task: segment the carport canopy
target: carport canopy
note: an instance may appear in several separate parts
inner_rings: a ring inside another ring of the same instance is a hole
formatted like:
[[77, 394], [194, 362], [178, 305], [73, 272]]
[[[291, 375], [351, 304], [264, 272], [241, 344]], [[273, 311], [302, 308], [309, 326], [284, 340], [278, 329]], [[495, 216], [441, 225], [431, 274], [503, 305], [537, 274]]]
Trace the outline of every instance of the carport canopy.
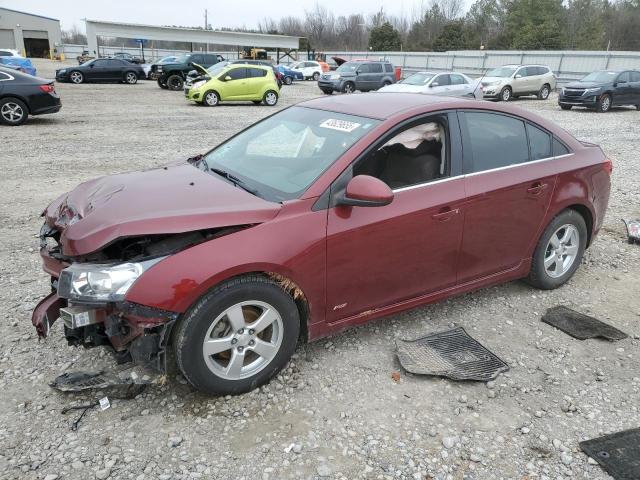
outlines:
[[299, 48], [299, 37], [256, 33], [206, 30], [202, 29], [135, 24], [90, 20], [86, 19], [86, 30], [89, 53], [98, 54], [98, 46], [97, 37], [101, 36], [150, 40], [156, 40], [215, 44], [241, 47], [245, 46], [291, 50]]

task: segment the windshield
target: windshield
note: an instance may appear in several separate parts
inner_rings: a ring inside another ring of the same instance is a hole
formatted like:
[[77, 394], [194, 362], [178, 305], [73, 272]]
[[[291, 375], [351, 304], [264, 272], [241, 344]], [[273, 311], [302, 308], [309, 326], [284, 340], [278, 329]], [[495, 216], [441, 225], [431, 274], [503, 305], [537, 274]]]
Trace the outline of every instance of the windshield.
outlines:
[[191, 55], [182, 55], [177, 57], [176, 57], [174, 61], [171, 63], [188, 63], [190, 60]]
[[254, 125], [206, 154], [201, 165], [226, 172], [240, 179], [245, 186], [254, 191], [259, 196], [268, 200], [279, 202], [299, 197], [325, 169], [334, 162], [356, 142], [380, 122], [369, 118], [301, 107], [290, 107]]
[[406, 84], [409, 85], [422, 86], [426, 85], [434, 76], [434, 74], [428, 73], [417, 73], [411, 75], [405, 79], [398, 83]]
[[230, 64], [231, 63], [227, 61], [223, 61], [215, 64], [208, 68], [207, 71], [210, 73], [216, 73], [220, 71]]
[[173, 56], [169, 56], [161, 59], [158, 63], [169, 63], [175, 61], [177, 57]]
[[613, 82], [619, 72], [603, 71], [596, 71], [598, 72], [593, 72], [585, 76], [581, 81], [584, 82], [597, 82], [602, 83], [609, 82]]
[[487, 72], [485, 76], [488, 77], [509, 77], [513, 75], [517, 68], [513, 67], [499, 67], [501, 68], [496, 68], [491, 70]]
[[352, 73], [356, 71], [357, 69], [361, 64], [358, 62], [347, 62], [339, 66], [336, 70], [336, 72], [345, 73]]

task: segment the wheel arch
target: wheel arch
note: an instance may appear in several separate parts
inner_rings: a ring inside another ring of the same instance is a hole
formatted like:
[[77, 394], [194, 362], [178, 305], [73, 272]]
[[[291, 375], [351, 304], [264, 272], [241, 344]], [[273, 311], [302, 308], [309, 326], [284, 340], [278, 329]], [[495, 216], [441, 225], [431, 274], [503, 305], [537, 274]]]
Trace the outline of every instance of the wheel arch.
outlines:
[[28, 100], [23, 97], [19, 95], [13, 94], [0, 94], [0, 101], [11, 98], [14, 98], [21, 101], [22, 102], [26, 105], [28, 113], [31, 114], [31, 110]]
[[564, 208], [573, 210], [580, 214], [583, 218], [587, 227], [587, 238], [586, 249], [590, 246], [593, 234], [593, 229], [594, 223], [593, 214], [587, 206], [583, 204], [576, 203]]

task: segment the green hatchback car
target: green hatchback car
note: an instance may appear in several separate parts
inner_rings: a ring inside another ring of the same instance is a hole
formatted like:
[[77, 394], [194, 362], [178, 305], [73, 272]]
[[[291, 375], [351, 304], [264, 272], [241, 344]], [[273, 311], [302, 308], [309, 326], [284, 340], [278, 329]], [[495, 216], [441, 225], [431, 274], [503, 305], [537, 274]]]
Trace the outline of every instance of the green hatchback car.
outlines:
[[224, 101], [251, 101], [256, 104], [264, 103], [269, 106], [273, 106], [277, 104], [279, 96], [279, 90], [275, 76], [271, 67], [255, 65], [237, 64], [232, 64], [211, 76], [206, 76], [185, 87], [185, 95], [188, 100], [207, 106], [215, 106]]

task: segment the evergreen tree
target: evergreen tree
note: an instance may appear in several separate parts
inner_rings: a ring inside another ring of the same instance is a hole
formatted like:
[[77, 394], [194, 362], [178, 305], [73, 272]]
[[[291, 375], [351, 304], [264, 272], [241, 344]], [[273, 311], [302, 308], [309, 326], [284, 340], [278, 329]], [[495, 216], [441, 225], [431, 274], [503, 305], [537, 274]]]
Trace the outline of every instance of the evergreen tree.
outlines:
[[401, 44], [401, 38], [399, 32], [388, 22], [384, 22], [381, 26], [372, 28], [370, 33], [369, 44], [370, 48], [375, 51], [393, 51], [400, 50]]
[[507, 5], [506, 30], [507, 35], [510, 40], [511, 48], [526, 50], [555, 49], [562, 49], [565, 45], [566, 19], [562, 0], [510, 0]]

